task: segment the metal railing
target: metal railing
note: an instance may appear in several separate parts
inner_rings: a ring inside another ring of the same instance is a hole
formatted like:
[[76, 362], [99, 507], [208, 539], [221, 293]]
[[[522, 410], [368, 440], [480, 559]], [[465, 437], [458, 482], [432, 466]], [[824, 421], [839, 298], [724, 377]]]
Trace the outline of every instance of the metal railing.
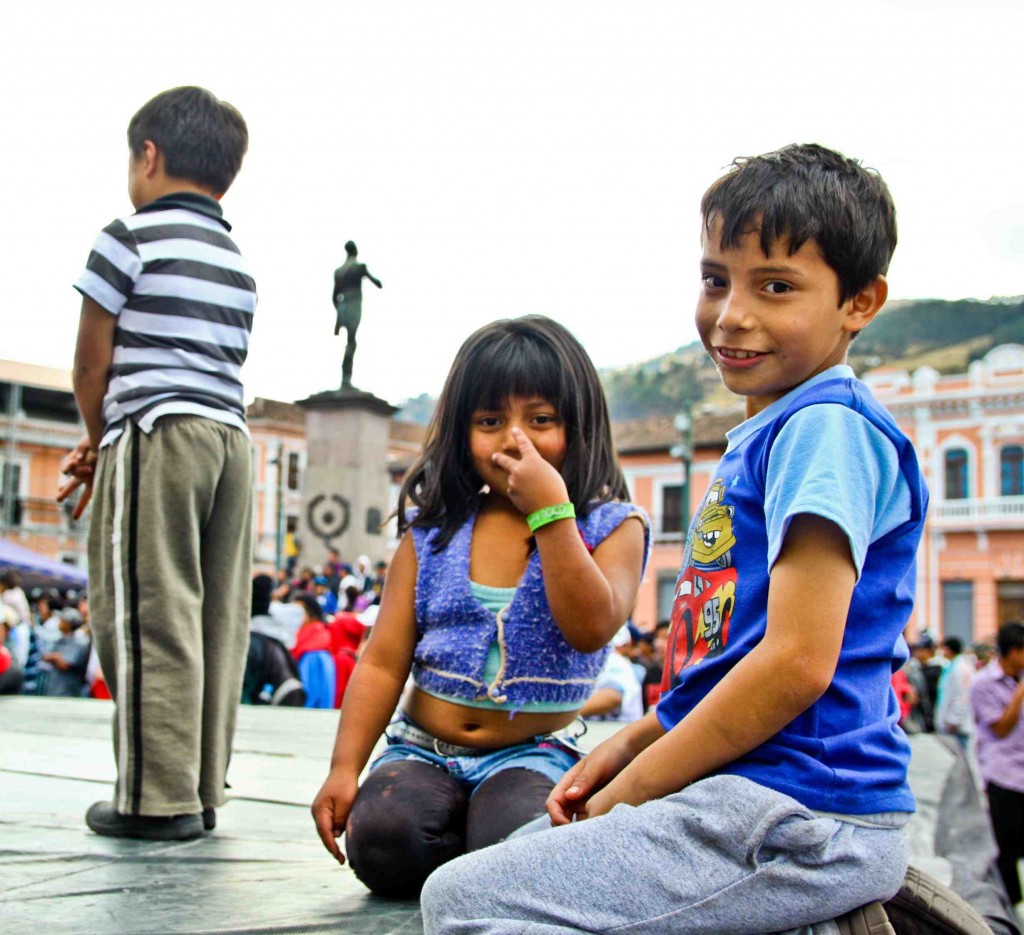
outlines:
[[931, 503], [929, 510], [931, 522], [937, 527], [952, 529], [962, 528], [967, 529], [1024, 529], [1024, 496], [935, 501]]

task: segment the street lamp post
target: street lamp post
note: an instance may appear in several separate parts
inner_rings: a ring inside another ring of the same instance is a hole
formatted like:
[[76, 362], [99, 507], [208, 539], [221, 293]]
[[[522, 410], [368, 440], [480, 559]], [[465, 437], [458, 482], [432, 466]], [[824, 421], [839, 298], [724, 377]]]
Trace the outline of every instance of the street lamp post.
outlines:
[[283, 553], [283, 530], [282, 525], [283, 503], [283, 474], [285, 467], [284, 447], [282, 442], [278, 442], [277, 447], [276, 457], [267, 463], [276, 467], [275, 473], [276, 477], [275, 490], [275, 573], [282, 567]]
[[692, 462], [692, 420], [688, 412], [680, 412], [674, 417], [674, 427], [681, 437], [681, 442], [670, 449], [671, 456], [679, 458], [682, 466], [681, 508], [681, 530], [685, 544], [690, 522], [690, 470]]

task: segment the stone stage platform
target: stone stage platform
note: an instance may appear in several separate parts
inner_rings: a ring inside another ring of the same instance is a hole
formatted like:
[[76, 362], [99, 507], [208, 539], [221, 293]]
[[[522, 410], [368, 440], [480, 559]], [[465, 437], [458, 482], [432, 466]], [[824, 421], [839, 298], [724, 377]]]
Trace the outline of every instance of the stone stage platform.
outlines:
[[[372, 898], [347, 867], [339, 867], [322, 849], [307, 808], [325, 776], [337, 720], [337, 712], [242, 707], [229, 776], [232, 801], [218, 812], [217, 831], [197, 841], [181, 843], [123, 841], [96, 836], [86, 829], [82, 816], [91, 802], [112, 796], [113, 765], [110, 738], [110, 702], [5, 696], [0, 703], [0, 929], [8, 935], [82, 933], [93, 935], [141, 935], [145, 933], [347, 933], [351, 935], [392, 935], [422, 932], [418, 905]], [[984, 881], [992, 855], [991, 839], [961, 758], [932, 736], [915, 737], [911, 779], [920, 807], [909, 828], [914, 864], [953, 887], [992, 919], [990, 883]], [[581, 743], [591, 747], [615, 728], [597, 723]], [[994, 932], [1012, 932], [994, 923]]]

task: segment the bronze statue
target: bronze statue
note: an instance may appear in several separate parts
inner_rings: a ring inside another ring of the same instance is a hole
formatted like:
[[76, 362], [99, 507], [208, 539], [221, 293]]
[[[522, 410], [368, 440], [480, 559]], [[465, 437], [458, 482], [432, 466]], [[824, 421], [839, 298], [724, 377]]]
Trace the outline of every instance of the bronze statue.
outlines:
[[345, 243], [347, 257], [342, 266], [335, 270], [333, 300], [337, 315], [334, 334], [338, 335], [341, 329], [346, 328], [347, 340], [342, 367], [342, 389], [353, 389], [351, 380], [356, 343], [356, 334], [361, 318], [362, 294], [362, 281], [364, 277], [370, 280], [378, 289], [382, 288], [382, 283], [370, 273], [366, 265], [357, 261], [358, 251], [356, 245], [352, 240]]

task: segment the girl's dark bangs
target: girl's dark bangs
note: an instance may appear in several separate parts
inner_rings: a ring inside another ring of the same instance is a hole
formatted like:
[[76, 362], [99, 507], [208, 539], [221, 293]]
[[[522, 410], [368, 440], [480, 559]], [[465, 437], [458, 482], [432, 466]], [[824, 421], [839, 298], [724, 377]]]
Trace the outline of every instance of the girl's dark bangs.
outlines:
[[467, 384], [470, 390], [469, 411], [476, 409], [492, 410], [500, 408], [509, 397], [542, 397], [561, 409], [564, 405], [564, 386], [561, 367], [553, 350], [541, 342], [533, 341], [517, 335], [495, 343], [484, 350], [473, 363]]

